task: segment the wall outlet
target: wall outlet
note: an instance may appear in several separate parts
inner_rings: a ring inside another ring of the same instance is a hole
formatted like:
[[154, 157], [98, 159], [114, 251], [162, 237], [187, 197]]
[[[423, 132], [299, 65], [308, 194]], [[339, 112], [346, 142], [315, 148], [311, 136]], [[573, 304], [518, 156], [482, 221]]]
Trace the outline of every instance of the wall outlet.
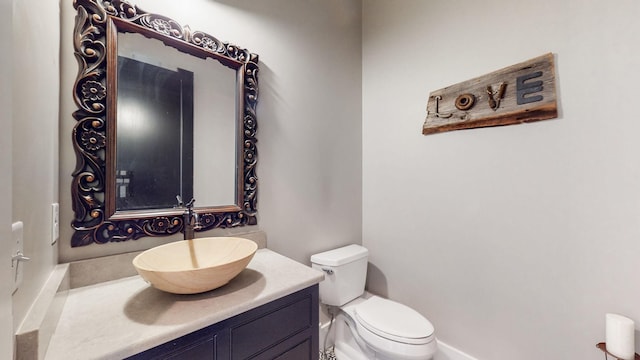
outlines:
[[51, 245], [54, 245], [59, 237], [59, 203], [53, 203], [51, 209]]

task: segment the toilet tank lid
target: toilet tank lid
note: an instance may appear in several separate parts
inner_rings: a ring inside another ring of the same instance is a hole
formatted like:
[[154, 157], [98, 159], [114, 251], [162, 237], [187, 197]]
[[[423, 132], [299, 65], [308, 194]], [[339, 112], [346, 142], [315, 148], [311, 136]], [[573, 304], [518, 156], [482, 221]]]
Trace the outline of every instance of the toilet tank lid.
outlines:
[[360, 245], [353, 244], [347, 246], [312, 255], [310, 261], [314, 264], [329, 266], [339, 266], [361, 259], [368, 256], [368, 250]]

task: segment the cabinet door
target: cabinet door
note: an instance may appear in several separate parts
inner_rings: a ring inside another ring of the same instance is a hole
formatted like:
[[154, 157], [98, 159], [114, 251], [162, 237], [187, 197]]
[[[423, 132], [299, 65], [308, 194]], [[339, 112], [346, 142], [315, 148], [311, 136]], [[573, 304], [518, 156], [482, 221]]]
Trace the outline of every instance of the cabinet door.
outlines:
[[189, 344], [189, 345], [180, 348], [170, 354], [166, 357], [160, 357], [168, 360], [184, 360], [207, 359], [214, 359], [214, 354], [215, 342], [214, 337], [207, 337], [201, 341]]
[[146, 351], [127, 358], [127, 360], [176, 360], [215, 359], [214, 353], [216, 349], [217, 335], [218, 328], [208, 327], [173, 340]]
[[306, 340], [279, 356], [273, 360], [291, 360], [310, 359], [314, 359], [313, 354], [311, 350], [312, 346], [310, 339], [306, 339]]
[[[294, 360], [317, 359], [318, 353], [318, 333], [319, 327], [318, 312], [319, 308], [318, 299], [318, 289], [316, 285], [272, 302], [250, 312], [238, 316], [230, 327], [231, 360], [273, 360], [296, 348], [295, 354], [301, 354], [304, 346], [307, 350], [305, 355], [297, 356]], [[299, 344], [308, 343], [298, 349]]]
[[249, 358], [252, 360], [317, 360], [319, 355], [318, 351], [313, 351], [313, 342], [309, 334], [300, 334], [281, 343], [263, 352]]
[[231, 327], [231, 337], [232, 359], [248, 359], [285, 340], [308, 329], [312, 326], [311, 311], [312, 302], [310, 297], [304, 297], [275, 309], [270, 312], [243, 324]]

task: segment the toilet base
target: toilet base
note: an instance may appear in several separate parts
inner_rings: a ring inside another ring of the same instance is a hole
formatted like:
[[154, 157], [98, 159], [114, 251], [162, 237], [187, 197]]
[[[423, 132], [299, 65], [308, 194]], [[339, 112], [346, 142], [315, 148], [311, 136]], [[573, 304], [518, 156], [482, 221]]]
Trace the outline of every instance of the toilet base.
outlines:
[[335, 346], [330, 347], [326, 350], [320, 353], [319, 360], [371, 360], [362, 356], [365, 356], [357, 349], [353, 349], [349, 344], [341, 343], [337, 347]]
[[350, 348], [343, 346], [341, 346], [335, 350], [336, 360], [365, 360], [365, 359], [362, 354], [354, 353]]
[[342, 314], [336, 318], [335, 329], [335, 347], [336, 360], [371, 360], [376, 359], [376, 354], [369, 349], [359, 346], [352, 334], [348, 324]]

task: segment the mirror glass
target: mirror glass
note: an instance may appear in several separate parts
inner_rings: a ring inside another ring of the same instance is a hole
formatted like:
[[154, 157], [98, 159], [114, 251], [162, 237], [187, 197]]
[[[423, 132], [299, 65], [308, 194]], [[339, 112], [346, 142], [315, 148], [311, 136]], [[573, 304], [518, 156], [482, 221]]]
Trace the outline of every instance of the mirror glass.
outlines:
[[196, 205], [215, 206], [234, 204], [236, 197], [236, 106], [237, 80], [236, 71], [211, 58], [203, 59], [186, 54], [166, 45], [160, 40], [147, 38], [137, 33], [127, 33], [119, 32], [117, 44], [118, 53], [117, 68], [117, 130], [115, 182], [116, 190], [116, 211], [171, 208], [177, 204], [176, 194], [186, 201], [192, 198], [197, 199]]

